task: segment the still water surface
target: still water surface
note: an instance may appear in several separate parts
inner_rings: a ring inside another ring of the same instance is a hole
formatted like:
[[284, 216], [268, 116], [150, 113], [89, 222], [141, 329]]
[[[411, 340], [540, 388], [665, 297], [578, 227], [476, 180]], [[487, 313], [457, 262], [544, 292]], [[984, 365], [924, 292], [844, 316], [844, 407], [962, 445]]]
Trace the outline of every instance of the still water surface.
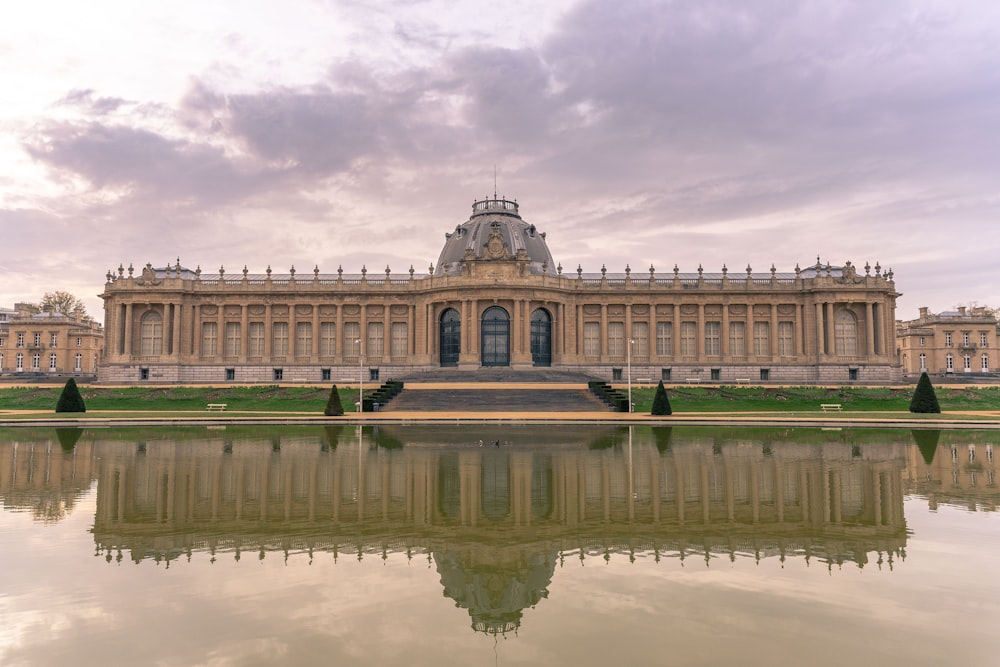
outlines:
[[0, 430], [0, 665], [264, 665], [361, 664], [384, 665], [1000, 665], [1000, 524], [993, 449], [1000, 453], [1000, 433], [613, 427], [413, 426], [390, 427], [174, 429]]

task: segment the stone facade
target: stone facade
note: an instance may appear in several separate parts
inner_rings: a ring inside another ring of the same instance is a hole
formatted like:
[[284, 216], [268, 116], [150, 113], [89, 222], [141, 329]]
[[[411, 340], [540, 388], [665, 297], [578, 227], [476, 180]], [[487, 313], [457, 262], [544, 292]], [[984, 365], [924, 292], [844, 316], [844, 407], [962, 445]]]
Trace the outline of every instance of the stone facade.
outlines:
[[33, 313], [22, 304], [15, 304], [13, 311], [6, 310], [0, 324], [0, 377], [8, 378], [36, 374], [56, 376], [92, 376], [97, 374], [100, 353], [103, 341], [103, 332], [99, 323], [75, 318], [69, 315], [47, 312]]
[[667, 271], [608, 273], [566, 272], [554, 265], [543, 234], [521, 219], [516, 201], [494, 198], [475, 202], [472, 217], [449, 234], [435, 270], [377, 274], [319, 273], [248, 273], [207, 275], [180, 265], [109, 270], [104, 290], [106, 346], [99, 380], [107, 382], [211, 382], [336, 381], [365, 374], [365, 380], [396, 378], [445, 366], [469, 371], [496, 366], [524, 369], [541, 366], [584, 372], [603, 379], [665, 380], [669, 382], [832, 383], [897, 381], [900, 375], [894, 345], [896, 291], [892, 272], [866, 266], [862, 276], [849, 261], [841, 267], [820, 264], [788, 273], [746, 271], [734, 276], [724, 267], [720, 273]]
[[983, 307], [970, 308], [960, 307], [956, 310], [933, 314], [925, 307], [921, 307], [917, 319], [897, 323], [897, 340], [903, 372], [907, 375], [918, 375], [923, 372], [933, 375], [954, 376], [977, 376], [996, 375], [999, 362], [997, 346], [999, 325], [996, 317]]

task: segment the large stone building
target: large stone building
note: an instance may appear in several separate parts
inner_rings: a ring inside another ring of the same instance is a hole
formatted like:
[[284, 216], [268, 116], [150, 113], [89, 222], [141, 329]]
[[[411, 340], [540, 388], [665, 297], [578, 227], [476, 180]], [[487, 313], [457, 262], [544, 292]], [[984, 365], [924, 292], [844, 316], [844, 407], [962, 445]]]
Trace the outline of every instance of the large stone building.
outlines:
[[928, 307], [920, 307], [918, 319], [898, 322], [897, 327], [897, 341], [904, 375], [917, 375], [921, 373], [972, 377], [997, 373], [998, 320], [986, 307], [959, 307], [953, 311], [946, 311], [938, 314], [930, 313]]
[[521, 218], [517, 202], [497, 197], [474, 202], [471, 217], [448, 234], [438, 262], [426, 271], [362, 273], [283, 273], [204, 273], [180, 265], [109, 271], [104, 291], [106, 347], [100, 374], [101, 381], [223, 382], [322, 381], [358, 376], [360, 365], [370, 379], [399, 378], [444, 366], [471, 371], [484, 367], [552, 367], [614, 380], [631, 370], [631, 378], [680, 382], [887, 382], [900, 378], [894, 342], [896, 291], [892, 272], [865, 265], [863, 275], [848, 261], [844, 266], [816, 265], [788, 273], [740, 271], [682, 273], [679, 269], [620, 273], [568, 271], [554, 260], [543, 233]]
[[34, 312], [25, 304], [15, 304], [13, 311], [5, 308], [0, 319], [0, 377], [24, 377], [31, 374], [50, 376], [96, 376], [103, 339], [103, 332], [99, 323], [67, 314], [50, 312]]

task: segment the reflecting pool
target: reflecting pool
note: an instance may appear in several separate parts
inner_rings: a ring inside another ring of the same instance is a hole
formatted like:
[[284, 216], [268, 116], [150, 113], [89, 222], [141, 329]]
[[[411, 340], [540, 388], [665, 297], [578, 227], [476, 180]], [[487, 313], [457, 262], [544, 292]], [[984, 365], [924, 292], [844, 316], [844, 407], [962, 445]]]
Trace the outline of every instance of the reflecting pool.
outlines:
[[270, 665], [353, 664], [391, 665], [1000, 665], [1000, 524], [994, 448], [1000, 455], [1000, 432], [590, 426], [402, 425], [373, 427], [248, 427], [164, 429], [5, 429], [0, 438], [0, 665]]

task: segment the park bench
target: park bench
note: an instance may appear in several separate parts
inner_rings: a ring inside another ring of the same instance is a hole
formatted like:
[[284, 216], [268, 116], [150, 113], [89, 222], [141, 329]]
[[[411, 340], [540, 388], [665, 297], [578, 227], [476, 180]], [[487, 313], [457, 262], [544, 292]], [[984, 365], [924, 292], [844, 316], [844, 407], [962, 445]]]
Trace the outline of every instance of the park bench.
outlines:
[[823, 412], [832, 411], [842, 411], [842, 404], [821, 404], [821, 409]]
[[736, 378], [735, 381], [738, 384], [747, 384], [747, 386], [750, 382], [750, 378]]
[[696, 383], [700, 383], [701, 379], [699, 378], [686, 378], [686, 383], [692, 384]]
[[651, 378], [637, 378], [635, 381], [637, 385], [652, 385], [652, 381]]
[[206, 407], [206, 411], [224, 411], [227, 407], [227, 403], [209, 403]]

